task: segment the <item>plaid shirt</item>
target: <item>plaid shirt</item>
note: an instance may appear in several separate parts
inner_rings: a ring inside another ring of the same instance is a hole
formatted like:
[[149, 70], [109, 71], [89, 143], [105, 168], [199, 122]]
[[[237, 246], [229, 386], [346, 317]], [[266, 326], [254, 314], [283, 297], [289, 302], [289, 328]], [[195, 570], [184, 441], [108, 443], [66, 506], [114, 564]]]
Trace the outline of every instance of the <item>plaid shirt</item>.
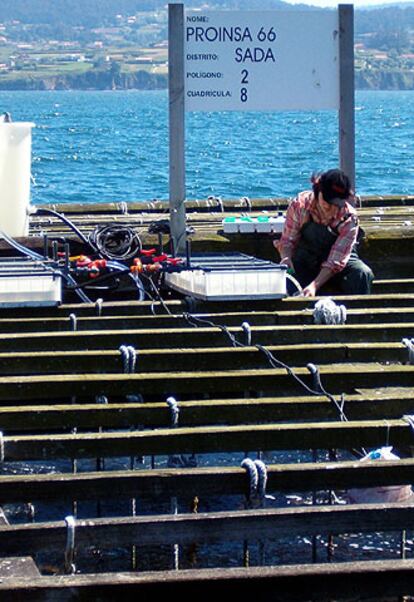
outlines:
[[281, 256], [288, 254], [292, 257], [301, 237], [301, 229], [311, 218], [316, 223], [324, 225], [335, 230], [338, 234], [337, 238], [332, 247], [326, 261], [322, 263], [321, 268], [325, 267], [335, 273], [339, 272], [344, 269], [349, 259], [352, 248], [356, 241], [358, 232], [358, 220], [355, 208], [348, 201], [343, 208], [338, 208], [333, 218], [324, 218], [320, 212], [312, 191], [306, 191], [300, 193], [290, 204], [287, 210], [284, 228], [278, 247]]

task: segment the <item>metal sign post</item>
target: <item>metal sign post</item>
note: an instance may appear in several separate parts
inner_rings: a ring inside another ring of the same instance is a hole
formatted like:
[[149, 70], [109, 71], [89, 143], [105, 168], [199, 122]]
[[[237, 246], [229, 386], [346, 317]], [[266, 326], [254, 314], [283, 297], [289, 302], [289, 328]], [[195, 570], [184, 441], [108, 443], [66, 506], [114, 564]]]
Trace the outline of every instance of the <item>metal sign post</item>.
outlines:
[[342, 4], [338, 8], [339, 36], [339, 85], [340, 89], [339, 94], [340, 98], [339, 107], [339, 145], [340, 167], [347, 174], [350, 179], [352, 187], [355, 188], [355, 95], [354, 72], [354, 6]]
[[168, 4], [169, 16], [168, 76], [169, 82], [169, 191], [170, 227], [175, 253], [184, 253], [186, 241], [185, 190], [185, 128], [184, 75], [184, 11], [183, 4]]

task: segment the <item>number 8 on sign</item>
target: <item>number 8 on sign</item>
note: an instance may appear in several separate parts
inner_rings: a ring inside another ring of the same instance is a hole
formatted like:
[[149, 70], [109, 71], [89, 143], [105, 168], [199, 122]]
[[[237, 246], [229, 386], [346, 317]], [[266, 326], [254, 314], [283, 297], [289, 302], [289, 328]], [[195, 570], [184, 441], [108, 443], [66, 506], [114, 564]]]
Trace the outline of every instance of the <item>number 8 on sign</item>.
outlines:
[[[243, 87], [240, 91], [240, 98], [241, 102], [246, 102], [248, 98], [247, 92], [247, 88]], [[241, 72], [242, 77], [241, 79], [241, 83], [244, 84], [248, 84], [248, 70], [244, 69]]]

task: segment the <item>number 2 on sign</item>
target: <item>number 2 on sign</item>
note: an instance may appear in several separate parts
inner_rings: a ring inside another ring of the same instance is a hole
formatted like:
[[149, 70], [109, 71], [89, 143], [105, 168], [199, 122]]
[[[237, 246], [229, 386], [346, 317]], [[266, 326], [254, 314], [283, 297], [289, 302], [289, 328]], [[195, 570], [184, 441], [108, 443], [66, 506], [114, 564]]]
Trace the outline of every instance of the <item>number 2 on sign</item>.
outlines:
[[[248, 74], [249, 76], [248, 70], [244, 69], [241, 72], [241, 76], [242, 76], [241, 80], [241, 84], [245, 85], [249, 83], [248, 78]], [[240, 96], [241, 102], [246, 102], [248, 98], [247, 92], [247, 88], [243, 87], [240, 91]]]

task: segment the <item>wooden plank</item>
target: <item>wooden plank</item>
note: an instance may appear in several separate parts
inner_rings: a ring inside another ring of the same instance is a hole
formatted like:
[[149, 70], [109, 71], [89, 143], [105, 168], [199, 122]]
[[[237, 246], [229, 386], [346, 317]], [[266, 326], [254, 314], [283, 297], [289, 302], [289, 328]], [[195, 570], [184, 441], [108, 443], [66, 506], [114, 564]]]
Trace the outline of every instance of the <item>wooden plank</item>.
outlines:
[[[3, 335], [0, 339], [0, 351], [38, 351], [50, 349], [61, 350], [102, 349], [118, 349], [121, 344], [133, 345], [138, 349], [177, 347], [206, 347], [231, 345], [228, 336], [219, 328], [198, 328], [166, 329], [134, 329], [127, 332], [120, 330], [69, 332], [41, 332]], [[345, 342], [399, 342], [411, 332], [412, 324], [402, 322], [393, 324], [345, 325], [266, 326], [252, 326], [252, 345], [259, 343], [263, 345]], [[245, 334], [241, 327], [230, 327], [227, 331], [241, 341], [245, 341]]]
[[[45, 207], [49, 208], [61, 213], [76, 214], [103, 214], [111, 212], [115, 212], [122, 215], [122, 207], [120, 203], [61, 203], [57, 202], [52, 204], [46, 204]], [[414, 195], [399, 195], [366, 195], [362, 196], [362, 203], [363, 207], [377, 207], [387, 206], [394, 207], [414, 205]], [[128, 212], [135, 212], [144, 213], [153, 211], [168, 212], [168, 201], [155, 199], [150, 201], [143, 200], [128, 202]], [[252, 209], [276, 209], [280, 207], [286, 208], [288, 204], [288, 198], [251, 198], [250, 202]], [[196, 199], [192, 200], [186, 200], [185, 204], [188, 211], [194, 210], [198, 212], [204, 209], [211, 212], [211, 203], [206, 199]], [[242, 199], [223, 199], [223, 204], [225, 209], [231, 209], [236, 207], [246, 209], [246, 205]], [[36, 219], [36, 215], [31, 215], [30, 220]]]
[[[283, 368], [263, 368], [265, 369], [180, 372], [164, 372], [133, 374], [70, 374], [0, 377], [0, 400], [28, 400], [53, 398], [57, 399], [76, 396], [123, 395], [139, 394], [153, 398], [157, 396], [202, 396], [203, 394], [240, 396], [244, 391], [261, 392], [272, 394], [276, 391], [284, 395], [303, 393], [303, 387]], [[320, 366], [320, 375], [325, 388], [333, 394], [352, 393], [359, 387], [412, 386], [414, 382], [414, 365], [337, 364]], [[309, 370], [305, 368], [296, 368], [294, 372], [309, 387], [313, 386]]]
[[[246, 317], [246, 312], [219, 312], [212, 314], [193, 314], [191, 318], [197, 325], [197, 319], [200, 326], [208, 326], [208, 321], [214, 325], [239, 326], [248, 318], [250, 326], [295, 325], [315, 324], [311, 309], [300, 311], [260, 311], [250, 312]], [[157, 329], [186, 328], [190, 325], [189, 319], [181, 314], [150, 315], [132, 316], [76, 317], [76, 330], [81, 331], [125, 330], [153, 328]], [[69, 317], [60, 317], [4, 318], [0, 317], [0, 333], [23, 333], [43, 331], [60, 332], [72, 331], [73, 320]], [[406, 323], [412, 323], [414, 319], [414, 308], [408, 307], [390, 308], [373, 308], [349, 309], [347, 313], [347, 324], [387, 324], [400, 322], [402, 314]]]
[[333, 448], [350, 449], [357, 447], [378, 447], [383, 445], [402, 446], [412, 445], [414, 432], [405, 420], [379, 420], [379, 421], [307, 423], [203, 427], [160, 429], [153, 431], [123, 431], [96, 433], [8, 436], [4, 438], [5, 461], [61, 458], [145, 455], [188, 453], [238, 452], [249, 450], [284, 450]]
[[414, 289], [414, 283], [413, 279], [400, 279], [391, 281], [387, 280], [377, 281], [374, 287], [375, 292], [381, 293], [383, 294], [391, 291], [395, 291], [401, 293], [412, 293]]
[[[344, 506], [313, 506], [277, 509], [246, 510], [192, 514], [164, 515], [76, 520], [76, 546], [112, 547], [135, 544], [144, 545], [187, 544], [196, 542], [211, 543], [221, 541], [265, 539], [271, 534], [272, 538], [316, 535], [324, 533], [332, 534], [395, 531], [407, 528], [414, 521], [414, 506], [402, 504], [357, 504]], [[0, 530], [0, 546], [4, 555], [18, 554], [23, 549], [27, 553], [34, 554], [42, 550], [65, 550], [66, 528], [64, 521], [43, 523], [28, 523], [4, 526]]]
[[[338, 304], [344, 304], [347, 308], [403, 307], [401, 306], [411, 307], [414, 300], [414, 295], [410, 293], [400, 293], [396, 292], [378, 293], [375, 290], [375, 294], [369, 295], [339, 295], [335, 294], [330, 297]], [[312, 309], [317, 301], [324, 297], [319, 296], [311, 299], [298, 296], [296, 297], [289, 297], [282, 300], [282, 308], [297, 311], [307, 309]], [[393, 284], [399, 286], [400, 280], [389, 279], [387, 280], [374, 280], [374, 290], [377, 285], [381, 287], [386, 286], [390, 289], [393, 289]], [[210, 312], [211, 310], [210, 306], [206, 306]]]
[[[132, 425], [142, 425], [148, 428], [158, 428], [167, 426], [171, 420], [171, 413], [165, 402], [153, 403], [111, 402], [107, 404], [95, 403], [76, 403], [56, 405], [37, 405], [0, 406], [0, 421], [3, 433], [46, 430], [55, 431], [77, 428], [84, 429], [113, 429], [128, 428]], [[296, 396], [288, 397], [196, 400], [179, 402], [180, 416], [179, 420], [180, 426], [225, 425], [269, 423], [278, 421], [335, 420], [340, 416], [339, 409], [325, 396]], [[345, 396], [344, 412], [347, 418], [351, 420], [399, 418], [414, 412], [414, 393], [410, 390], [398, 389], [394, 392], [378, 394], [372, 391]]]
[[104, 301], [97, 303], [64, 303], [59, 306], [40, 306], [35, 308], [25, 307], [0, 308], [0, 316], [13, 316], [17, 318], [32, 318], [35, 312], [36, 317], [55, 317], [66, 318], [73, 313], [78, 317], [87, 316], [97, 316], [100, 314], [104, 316], [117, 315], [133, 316], [148, 315], [156, 315], [166, 313], [165, 306], [174, 314], [185, 309], [185, 304], [180, 300], [173, 300], [165, 300], [163, 305], [158, 301]]
[[[213, 370], [219, 365], [221, 369], [254, 368], [261, 368], [267, 365], [267, 361], [262, 352], [254, 347], [226, 347], [152, 349], [138, 349], [136, 370], [140, 372], [179, 371], [187, 371], [190, 364], [200, 370]], [[123, 372], [122, 356], [118, 350], [51, 351], [36, 352], [0, 352], [0, 375], [57, 374], [63, 373], [82, 374], [87, 369], [89, 373]], [[403, 363], [408, 361], [408, 351], [404, 343], [336, 343], [293, 345], [271, 345], [266, 348], [279, 360], [290, 366], [306, 365], [310, 360], [317, 364], [353, 362], [399, 362]]]
[[29, 579], [40, 577], [41, 575], [33, 559], [28, 556], [23, 556], [19, 557], [0, 558], [0, 583], [4, 580], [12, 580], [24, 578]]
[[182, 600], [210, 600], [214, 597], [250, 597], [259, 602], [266, 602], [270, 599], [276, 602], [303, 602], [309, 599], [309, 591], [315, 599], [336, 599], [339, 591], [343, 597], [359, 598], [361, 594], [380, 600], [387, 596], [402, 596], [414, 592], [414, 560], [380, 560], [376, 561], [350, 562], [324, 564], [238, 568], [224, 568], [172, 571], [131, 572], [43, 577], [36, 579], [22, 578], [0, 582], [1, 597], [4, 602], [13, 602], [17, 599], [29, 599], [35, 602], [51, 601], [64, 602], [74, 599], [112, 601], [116, 599], [129, 600], [176, 597]]
[[[158, 498], [173, 496], [183, 496], [187, 498], [195, 496], [228, 495], [247, 495], [249, 485], [245, 470], [237, 467], [224, 467], [207, 467], [96, 472], [10, 475], [0, 476], [0, 500], [1, 504], [59, 500], [79, 500], [112, 499], [120, 497], [151, 496]], [[396, 461], [378, 462], [332, 462], [267, 465], [267, 491], [305, 491], [374, 487], [392, 485], [404, 485], [414, 481], [414, 459], [408, 458]]]
[[[100, 305], [84, 303], [63, 304], [58, 307], [37, 307], [34, 314], [38, 317], [46, 317], [67, 318], [73, 312], [77, 317], [90, 316], [97, 316], [99, 310], [102, 316], [131, 316], [152, 315], [152, 308], [155, 315], [165, 314], [165, 309], [158, 301], [154, 302], [144, 301], [130, 301], [105, 301]], [[305, 309], [312, 310], [319, 297], [312, 299], [300, 297], [289, 297], [285, 299], [274, 299], [249, 301], [217, 301], [211, 302], [198, 300], [194, 300], [197, 312], [204, 311], [212, 314], [226, 311], [238, 311], [242, 312], [261, 311], [300, 311]], [[347, 308], [414, 307], [414, 295], [405, 293], [386, 293], [384, 294], [362, 295], [332, 295], [333, 300], [339, 304], [345, 304]], [[17, 308], [0, 308], [0, 316], [28, 317], [33, 318], [33, 308], [23, 307]], [[189, 310], [185, 300], [164, 300], [165, 306], [173, 313], [178, 313]], [[391, 289], [401, 283], [412, 284], [412, 279], [404, 280], [374, 280], [374, 290], [377, 285]]]
[[209, 600], [213, 597], [220, 599], [224, 592], [230, 591], [234, 597], [248, 597], [261, 602], [265, 602], [270, 599], [276, 602], [302, 602], [309, 600], [309, 591], [317, 600], [348, 597], [353, 598], [362, 594], [376, 600], [383, 600], [385, 596], [401, 596], [414, 592], [413, 561], [385, 560], [381, 561], [283, 566], [172, 571], [141, 573], [136, 572], [42, 577], [36, 580], [18, 579], [0, 584], [3, 602], [13, 602], [21, 596], [34, 601], [65, 602], [74, 598], [85, 600], [98, 599], [102, 601], [148, 599], [172, 597], [187, 601], [196, 599]]

